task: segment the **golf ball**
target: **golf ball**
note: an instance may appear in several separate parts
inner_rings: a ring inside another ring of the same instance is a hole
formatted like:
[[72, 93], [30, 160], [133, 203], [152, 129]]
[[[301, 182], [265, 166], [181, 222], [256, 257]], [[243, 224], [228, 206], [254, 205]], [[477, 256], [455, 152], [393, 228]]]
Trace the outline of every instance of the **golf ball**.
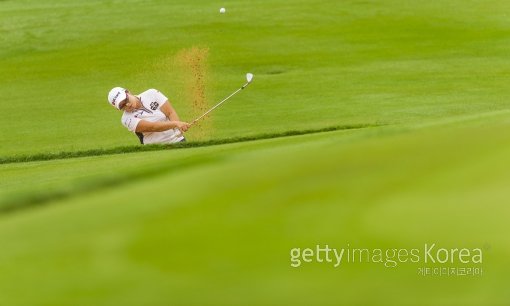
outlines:
[[220, 13], [222, 14], [226, 12], [226, 9], [222, 7], [221, 9], [220, 7]]

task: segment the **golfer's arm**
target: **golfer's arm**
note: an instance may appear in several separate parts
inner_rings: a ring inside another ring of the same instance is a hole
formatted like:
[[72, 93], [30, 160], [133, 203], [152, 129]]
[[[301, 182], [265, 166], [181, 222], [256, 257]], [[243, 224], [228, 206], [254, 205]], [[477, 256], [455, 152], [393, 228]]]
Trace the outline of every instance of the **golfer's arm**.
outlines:
[[145, 120], [141, 120], [138, 124], [135, 131], [140, 133], [147, 132], [160, 132], [168, 130], [174, 128], [178, 128], [178, 122], [173, 121], [157, 122], [150, 122]]
[[180, 119], [174, 108], [173, 108], [168, 100], [166, 102], [161, 105], [160, 110], [164, 113], [166, 117], [170, 119], [170, 121], [180, 121]]

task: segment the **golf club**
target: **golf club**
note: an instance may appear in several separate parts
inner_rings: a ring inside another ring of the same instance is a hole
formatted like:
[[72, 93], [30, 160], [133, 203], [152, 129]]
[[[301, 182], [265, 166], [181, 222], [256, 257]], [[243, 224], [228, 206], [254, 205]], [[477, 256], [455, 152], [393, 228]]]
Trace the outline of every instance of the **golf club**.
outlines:
[[204, 117], [218, 107], [223, 103], [229, 99], [240, 91], [247, 87], [252, 81], [253, 79], [253, 75], [252, 73], [248, 73], [247, 72], [246, 77], [247, 82], [241, 87], [227, 97], [217, 104], [210, 109], [206, 112], [194, 120], [190, 123], [190, 126], [192, 126], [198, 121]]

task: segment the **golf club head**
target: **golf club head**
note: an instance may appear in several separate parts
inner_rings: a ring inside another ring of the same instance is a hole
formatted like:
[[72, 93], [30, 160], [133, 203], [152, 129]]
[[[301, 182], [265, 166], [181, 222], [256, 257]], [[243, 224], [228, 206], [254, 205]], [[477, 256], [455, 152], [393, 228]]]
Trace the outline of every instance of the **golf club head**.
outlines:
[[251, 73], [247, 73], [246, 76], [247, 82], [250, 83], [252, 82], [253, 78], [253, 74]]

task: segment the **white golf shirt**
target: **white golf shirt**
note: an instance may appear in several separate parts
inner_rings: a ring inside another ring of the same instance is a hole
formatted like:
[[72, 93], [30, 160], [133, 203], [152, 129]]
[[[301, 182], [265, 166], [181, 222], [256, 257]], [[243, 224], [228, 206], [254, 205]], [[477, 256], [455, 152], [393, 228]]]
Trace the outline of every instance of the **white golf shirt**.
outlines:
[[[155, 89], [150, 89], [136, 96], [141, 99], [142, 107], [130, 113], [125, 111], [124, 112], [121, 119], [122, 124], [131, 132], [135, 133], [137, 125], [142, 119], [150, 122], [159, 122], [170, 121], [160, 109], [161, 106], [168, 101], [167, 97], [157, 90]], [[170, 143], [175, 143], [185, 139], [177, 128], [159, 132], [154, 132], [136, 133], [139, 134], [143, 134], [143, 138], [139, 135], [143, 144]]]

